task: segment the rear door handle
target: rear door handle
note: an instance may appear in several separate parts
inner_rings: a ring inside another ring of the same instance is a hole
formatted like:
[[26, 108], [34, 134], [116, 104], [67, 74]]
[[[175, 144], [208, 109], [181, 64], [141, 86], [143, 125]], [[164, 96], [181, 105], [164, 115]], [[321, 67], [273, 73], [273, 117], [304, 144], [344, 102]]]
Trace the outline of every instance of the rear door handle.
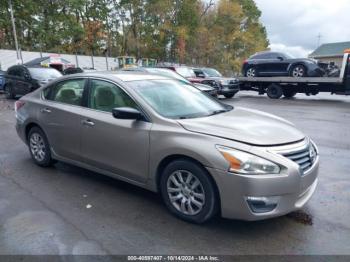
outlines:
[[51, 110], [48, 108], [43, 108], [39, 111], [41, 111], [41, 113], [51, 113]]
[[84, 120], [82, 122], [83, 125], [89, 126], [93, 126], [96, 124], [94, 122], [88, 119]]

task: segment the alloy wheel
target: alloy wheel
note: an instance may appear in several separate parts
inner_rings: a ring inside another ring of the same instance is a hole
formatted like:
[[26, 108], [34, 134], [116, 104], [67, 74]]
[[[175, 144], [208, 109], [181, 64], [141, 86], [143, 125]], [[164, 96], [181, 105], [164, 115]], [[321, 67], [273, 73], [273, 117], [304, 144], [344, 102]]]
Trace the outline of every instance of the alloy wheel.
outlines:
[[255, 77], [256, 75], [256, 69], [254, 68], [249, 68], [247, 71], [246, 75], [248, 76], [246, 77]]
[[173, 206], [180, 212], [186, 215], [196, 215], [202, 210], [205, 203], [205, 192], [202, 184], [198, 178], [195, 175], [188, 171], [182, 170], [177, 170], [170, 175], [167, 181], [167, 190], [170, 201]]
[[300, 66], [296, 66], [293, 70], [292, 72], [292, 76], [295, 77], [303, 77], [305, 75], [305, 71], [304, 67]]
[[30, 143], [30, 149], [33, 156], [38, 162], [42, 162], [45, 158], [46, 154], [46, 150], [45, 143], [43, 138], [40, 134], [36, 133], [33, 133], [30, 138], [29, 145]]

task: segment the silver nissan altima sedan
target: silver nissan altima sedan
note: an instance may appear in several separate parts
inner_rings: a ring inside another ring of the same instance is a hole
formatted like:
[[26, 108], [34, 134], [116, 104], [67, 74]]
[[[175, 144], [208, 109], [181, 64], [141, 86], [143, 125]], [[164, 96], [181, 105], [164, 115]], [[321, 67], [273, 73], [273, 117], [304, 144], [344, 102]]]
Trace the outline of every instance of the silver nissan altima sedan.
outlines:
[[316, 187], [319, 162], [318, 149], [312, 141], [289, 122], [273, 115], [246, 108], [234, 107], [221, 103], [184, 82], [162, 76], [135, 72], [122, 72], [118, 73], [94, 73], [78, 74], [60, 78], [24, 97], [16, 102], [17, 133], [27, 145], [33, 161], [40, 166], [46, 167], [58, 160], [75, 165], [134, 184], [159, 193], [170, 212], [184, 220], [197, 223], [205, 222], [218, 213], [227, 218], [246, 220], [259, 220], [283, 215], [303, 207], [312, 196]]

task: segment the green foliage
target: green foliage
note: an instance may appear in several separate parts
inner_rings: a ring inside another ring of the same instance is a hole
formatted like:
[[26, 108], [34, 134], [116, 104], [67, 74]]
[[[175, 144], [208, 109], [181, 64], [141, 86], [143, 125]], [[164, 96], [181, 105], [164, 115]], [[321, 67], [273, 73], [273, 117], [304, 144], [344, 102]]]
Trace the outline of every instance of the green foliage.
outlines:
[[[127, 55], [133, 55], [138, 58], [145, 57], [155, 58], [159, 61], [168, 61], [200, 65], [214, 66], [226, 72], [239, 72], [242, 60], [257, 51], [264, 50], [268, 45], [266, 30], [259, 20], [261, 13], [253, 0], [159, 0], [12, 0], [13, 8], [16, 19], [17, 34], [20, 47], [24, 50], [76, 53], [102, 55], [106, 49], [110, 56]], [[9, 9], [8, 0], [1, 0], [0, 5], [0, 48], [14, 48], [13, 36]]]

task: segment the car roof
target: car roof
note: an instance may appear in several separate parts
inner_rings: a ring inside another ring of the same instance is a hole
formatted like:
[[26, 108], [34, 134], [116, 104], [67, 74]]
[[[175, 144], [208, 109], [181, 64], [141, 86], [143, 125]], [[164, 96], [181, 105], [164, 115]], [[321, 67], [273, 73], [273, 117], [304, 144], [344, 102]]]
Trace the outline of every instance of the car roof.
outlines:
[[164, 76], [158, 74], [154, 74], [146, 72], [134, 71], [96, 71], [98, 72], [81, 73], [68, 76], [66, 77], [68, 78], [85, 76], [86, 77], [98, 77], [110, 79], [116, 78], [124, 82], [136, 81], [149, 80], [163, 80], [172, 79], [172, 78]]

